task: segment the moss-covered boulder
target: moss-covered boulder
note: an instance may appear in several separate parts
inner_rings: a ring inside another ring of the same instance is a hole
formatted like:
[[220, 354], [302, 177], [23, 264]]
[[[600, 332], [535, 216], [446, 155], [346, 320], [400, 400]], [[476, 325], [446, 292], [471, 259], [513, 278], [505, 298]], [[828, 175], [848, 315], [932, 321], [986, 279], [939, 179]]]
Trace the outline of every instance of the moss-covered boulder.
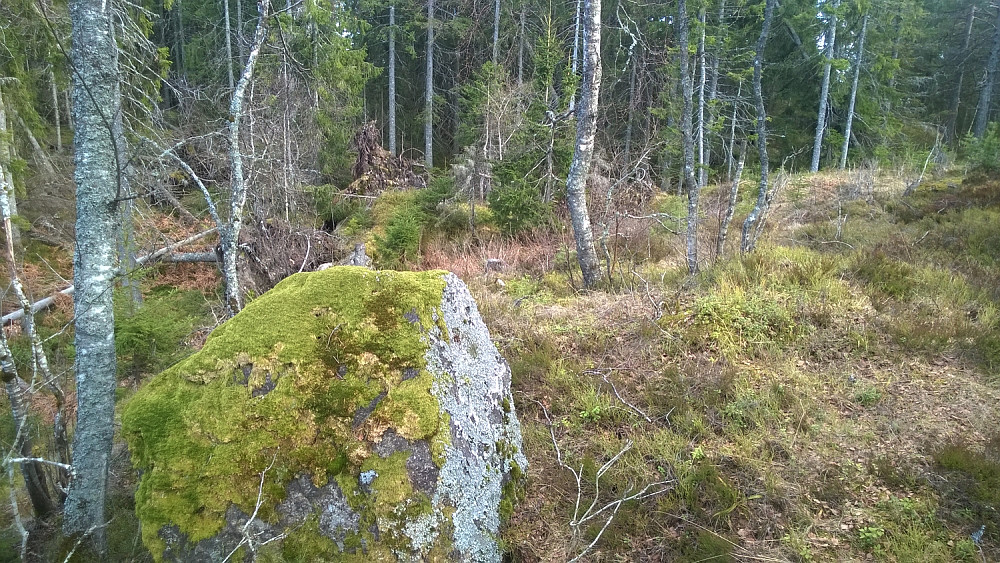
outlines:
[[122, 414], [122, 429], [142, 478], [135, 499], [145, 542], [158, 561], [337, 561], [434, 560], [499, 561], [500, 506], [509, 507], [512, 490], [525, 469], [519, 425], [511, 402], [509, 369], [493, 344], [464, 283], [446, 272], [392, 272], [337, 266], [324, 271], [290, 276], [215, 331], [200, 352], [155, 377], [129, 401]]

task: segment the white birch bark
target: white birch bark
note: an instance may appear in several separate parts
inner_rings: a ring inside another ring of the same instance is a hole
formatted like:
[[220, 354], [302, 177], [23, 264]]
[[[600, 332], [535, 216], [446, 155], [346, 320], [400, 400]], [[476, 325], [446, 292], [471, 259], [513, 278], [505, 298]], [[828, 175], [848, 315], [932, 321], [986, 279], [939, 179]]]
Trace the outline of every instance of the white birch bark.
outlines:
[[434, 0], [428, 0], [427, 11], [428, 9], [425, 84], [425, 121], [424, 125], [425, 147], [425, 165], [428, 171], [433, 167], [433, 74], [434, 68], [433, 64], [434, 44]]
[[700, 190], [694, 173], [695, 161], [695, 143], [693, 131], [693, 87], [690, 69], [689, 36], [689, 18], [686, 7], [686, 0], [678, 0], [678, 44], [680, 52], [680, 69], [683, 104], [681, 120], [683, 163], [681, 186], [687, 190], [688, 198], [686, 244], [686, 259], [689, 273], [693, 274], [698, 271], [697, 242], [698, 214]]
[[571, 216], [578, 259], [583, 275], [584, 286], [588, 288], [595, 286], [600, 278], [600, 265], [596, 252], [587, 203], [586, 186], [593, 155], [597, 123], [597, 112], [602, 74], [600, 54], [601, 36], [601, 0], [581, 0], [583, 4], [583, 17], [585, 41], [580, 105], [577, 111], [577, 123], [576, 146], [567, 179], [567, 201]]
[[698, 168], [697, 179], [699, 188], [704, 187], [707, 181], [706, 156], [705, 148], [706, 132], [705, 112], [707, 76], [706, 53], [706, 11], [703, 6], [699, 11], [699, 21], [701, 29], [697, 51], [697, 63], [699, 67], [699, 74], [697, 120], [697, 129], [696, 133], [697, 145], [697, 162]]
[[[582, 30], [581, 25], [581, 11], [584, 0], [577, 0], [576, 5], [576, 11], [574, 23], [574, 40], [571, 58], [571, 72], [575, 75], [579, 68], [580, 43]], [[574, 93], [569, 102], [568, 109], [571, 113], [575, 108], [577, 93]]]
[[244, 177], [242, 148], [240, 142], [240, 128], [242, 121], [244, 100], [248, 87], [252, 81], [255, 68], [267, 33], [268, 3], [261, 0], [258, 4], [259, 18], [253, 43], [241, 76], [235, 87], [230, 104], [230, 120], [228, 133], [231, 174], [230, 204], [228, 222], [225, 229], [220, 233], [223, 262], [222, 270], [225, 287], [225, 299], [228, 315], [233, 316], [242, 309], [243, 303], [237, 269], [238, 242], [242, 225], [244, 209], [247, 196], [247, 188]]
[[824, 71], [819, 102], [819, 108], [810, 171], [816, 173], [819, 169], [822, 147], [822, 142], [825, 131], [826, 123], [827, 103], [829, 95], [829, 87], [836, 36], [837, 22], [837, 11], [841, 0], [833, 0], [832, 9], [826, 43], [824, 47]]
[[56, 147], [57, 153], [62, 153], [63, 148], [62, 139], [61, 120], [59, 103], [58, 88], [54, 72], [50, 64], [48, 72], [52, 98], [54, 117], [54, 122], [56, 133]]
[[767, 140], [766, 113], [762, 91], [762, 69], [765, 49], [775, 5], [777, 0], [766, 0], [761, 33], [756, 44], [755, 55], [753, 63], [753, 89], [757, 118], [756, 128], [758, 152], [761, 169], [758, 197], [755, 206], [743, 223], [740, 251], [746, 254], [754, 249], [760, 229], [759, 225], [764, 221], [770, 200], [768, 186], [769, 162], [767, 151]]
[[852, 131], [852, 125], [861, 67], [864, 55], [864, 45], [866, 36], [868, 20], [867, 13], [862, 20], [862, 26], [860, 34], [857, 54], [854, 71], [847, 115], [846, 120], [844, 137], [841, 154], [840, 165], [840, 169], [844, 169], [846, 166]]
[[499, 37], [501, 13], [501, 4], [500, 0], [494, 0], [494, 17], [492, 62], [495, 66], [499, 61]]
[[[230, 92], [234, 87], [235, 81], [234, 77], [233, 54], [231, 36], [232, 31], [230, 17], [230, 9], [229, 0], [222, 0], [224, 9], [225, 40], [228, 84]], [[241, 0], [235, 0], [238, 2]]]
[[77, 421], [73, 442], [74, 472], [65, 505], [63, 528], [66, 534], [89, 534], [99, 552], [105, 551], [105, 503], [113, 435], [116, 362], [112, 298], [114, 279], [118, 213], [116, 199], [119, 194], [120, 172], [118, 148], [124, 144], [120, 128], [114, 126], [121, 113], [117, 47], [114, 35], [112, 3], [89, 0], [71, 0], [69, 8], [72, 26], [73, 106], [76, 201], [76, 243], [74, 255], [75, 368], [77, 387]]
[[522, 4], [520, 13], [519, 30], [518, 63], [517, 85], [519, 89], [523, 84], [524, 59], [525, 45], [525, 37], [526, 9], [523, 3]]
[[395, 41], [395, 6], [394, 3], [389, 6], [389, 34], [388, 57], [388, 124], [388, 149], [391, 155], [395, 156], [397, 151], [396, 144], [396, 68]]
[[737, 203], [739, 187], [744, 168], [747, 146], [747, 142], [745, 138], [740, 149], [740, 154], [734, 177], [732, 181], [729, 197], [725, 213], [721, 220], [717, 239], [716, 252], [716, 260], [718, 260], [723, 254], [730, 224], [735, 213]]

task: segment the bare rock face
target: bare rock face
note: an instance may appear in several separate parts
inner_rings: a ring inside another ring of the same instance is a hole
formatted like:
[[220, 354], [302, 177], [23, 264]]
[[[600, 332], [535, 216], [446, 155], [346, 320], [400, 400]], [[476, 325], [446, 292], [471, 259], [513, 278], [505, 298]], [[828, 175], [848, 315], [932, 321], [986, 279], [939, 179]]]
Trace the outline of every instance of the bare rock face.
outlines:
[[502, 510], [509, 510], [527, 463], [521, 451], [520, 427], [511, 401], [509, 368], [492, 342], [469, 291], [455, 275], [443, 272], [388, 272], [356, 267], [338, 267], [289, 277], [214, 332], [200, 352], [157, 376], [128, 403], [122, 415], [123, 431], [142, 476], [135, 500], [145, 543], [158, 561], [412, 561], [419, 560], [500, 561], [498, 538]]

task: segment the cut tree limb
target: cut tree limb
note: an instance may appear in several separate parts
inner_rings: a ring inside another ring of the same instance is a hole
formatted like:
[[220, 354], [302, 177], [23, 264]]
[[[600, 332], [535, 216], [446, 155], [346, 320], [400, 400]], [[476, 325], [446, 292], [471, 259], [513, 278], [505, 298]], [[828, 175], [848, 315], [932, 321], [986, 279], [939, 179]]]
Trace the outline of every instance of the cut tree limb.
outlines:
[[[212, 228], [157, 250], [137, 259], [135, 264], [142, 266], [159, 260], [171, 262], [216, 262], [217, 258], [214, 252], [208, 253], [173, 253], [177, 249], [202, 239], [217, 232], [217, 228]], [[72, 285], [36, 302], [31, 305], [31, 312], [35, 313], [53, 305], [59, 295], [72, 295], [76, 287]], [[19, 309], [1, 317], [0, 323], [4, 326], [23, 318], [24, 310]], [[115, 275], [122, 275], [129, 272], [119, 268]], [[210, 254], [212, 259], [207, 259]], [[202, 258], [197, 260], [193, 257]]]

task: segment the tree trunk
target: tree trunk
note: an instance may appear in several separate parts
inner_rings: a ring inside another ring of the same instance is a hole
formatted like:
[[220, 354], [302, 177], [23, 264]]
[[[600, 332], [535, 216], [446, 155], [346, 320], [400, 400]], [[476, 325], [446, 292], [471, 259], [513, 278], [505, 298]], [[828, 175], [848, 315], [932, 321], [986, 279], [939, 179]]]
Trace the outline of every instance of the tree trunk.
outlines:
[[856, 98], [859, 81], [860, 71], [864, 54], [864, 46], [866, 35], [868, 20], [867, 13], [862, 20], [862, 28], [860, 34], [856, 61], [854, 71], [847, 115], [846, 119], [844, 139], [842, 149], [840, 163], [840, 169], [844, 169], [846, 166], [850, 143]]
[[99, 552], [105, 553], [105, 504], [114, 426], [114, 404], [116, 384], [116, 357], [114, 340], [109, 331], [114, 325], [112, 298], [115, 266], [118, 211], [116, 199], [120, 192], [121, 172], [118, 149], [125, 141], [119, 128], [112, 124], [121, 117], [117, 46], [115, 41], [112, 4], [85, 0], [70, 0], [70, 13], [72, 25], [73, 105], [76, 200], [76, 243], [74, 255], [75, 368], [77, 387], [77, 422], [73, 441], [74, 473], [65, 504], [63, 526], [65, 534], [88, 534]]
[[19, 115], [14, 113], [15, 118], [29, 141], [35, 158], [35, 161], [44, 172], [50, 175], [56, 173], [47, 155], [44, 151], [31, 130]]
[[738, 104], [741, 98], [742, 90], [742, 79], [738, 85], [738, 90], [736, 96], [733, 101], [733, 109], [730, 128], [730, 136], [728, 145], [727, 166], [727, 180], [732, 180], [732, 169], [734, 162], [735, 139], [736, 125], [738, 115], [737, 112]]
[[178, 75], [182, 80], [186, 80], [185, 36], [182, 12], [182, 0], [175, 0], [174, 11], [176, 19], [177, 33], [175, 48], [176, 51]]
[[839, 7], [840, 0], [834, 0], [832, 5], [833, 9], [830, 17], [830, 21], [824, 53], [824, 71], [819, 103], [819, 108], [810, 171], [816, 173], [819, 169], [823, 138], [826, 124], [827, 102], [829, 95], [829, 89], [837, 26], [837, 16], [836, 11]]
[[425, 92], [425, 122], [424, 126], [425, 146], [425, 166], [429, 173], [433, 166], [433, 74], [434, 68], [433, 64], [434, 44], [434, 0], [428, 0], [427, 8], [428, 12], [427, 29]]
[[982, 138], [986, 131], [989, 119], [992, 101], [992, 91], [996, 73], [998, 68], [998, 62], [1000, 62], [1000, 8], [998, 8], [992, 47], [985, 71], [984, 83], [980, 93], [973, 133], [976, 138]]
[[723, 254], [729, 227], [735, 212], [738, 196], [739, 186], [744, 168], [747, 146], [747, 142], [744, 138], [740, 148], [740, 154], [734, 178], [733, 178], [725, 214], [720, 222], [716, 248], [716, 260], [718, 260]]
[[689, 273], [693, 274], [698, 271], [697, 242], [698, 212], [700, 190], [694, 174], [695, 158], [695, 144], [692, 119], [693, 107], [693, 87], [690, 69], [689, 38], [689, 18], [686, 8], [686, 0], [678, 0], [678, 45], [680, 53], [680, 69], [683, 104], [681, 127], [683, 151], [683, 168], [681, 185], [686, 189], [688, 193], [686, 247], [686, 258]]
[[[7, 125], [6, 108], [2, 92], [0, 90], [0, 182], [2, 190], [8, 201], [10, 217], [14, 217], [17, 213], [16, 198], [16, 193], [11, 165], [14, 160], [13, 147], [10, 142], [10, 131]], [[11, 239], [12, 245], [18, 249], [22, 248], [20, 229], [12, 226]]]
[[517, 84], [519, 89], [523, 84], [524, 57], [525, 47], [525, 37], [526, 9], [524, 3], [522, 3], [520, 14], [519, 31], [518, 73], [517, 76]]
[[975, 14], [977, 8], [974, 4], [970, 9], [967, 21], [965, 37], [962, 50], [962, 56], [959, 65], [959, 74], [951, 109], [951, 114], [947, 128], [948, 142], [954, 141], [957, 136], [958, 126], [958, 117], [962, 91], [966, 67], [966, 59], [968, 57]]
[[231, 187], [229, 217], [227, 226], [220, 234], [223, 259], [222, 271], [225, 285], [225, 299], [228, 315], [233, 316], [242, 309], [243, 301], [237, 271], [238, 244], [247, 194], [247, 187], [244, 180], [242, 151], [240, 143], [240, 128], [242, 120], [244, 100], [248, 86], [253, 79], [253, 75], [260, 52], [267, 35], [268, 2], [258, 2], [259, 18], [253, 43], [241, 76], [234, 90], [229, 109], [229, 155], [231, 171]]
[[629, 166], [634, 124], [634, 117], [636, 104], [635, 100], [636, 96], [637, 61], [633, 58], [629, 84], [629, 93], [627, 113], [627, 119], [624, 144], [624, 153], [623, 164]]
[[495, 0], [494, 3], [495, 8], [494, 11], [493, 45], [492, 61], [495, 66], [499, 63], [499, 37], [501, 13], [501, 0]]
[[600, 279], [600, 265], [596, 252], [587, 203], [586, 186], [594, 150], [597, 121], [597, 112], [602, 74], [600, 54], [601, 40], [601, 0], [581, 0], [583, 4], [583, 32], [585, 39], [580, 107], [577, 112], [577, 125], [576, 146], [567, 179], [567, 200], [572, 222], [578, 257], [583, 276], [584, 286], [588, 288], [594, 287]]
[[[573, 49], [571, 57], [571, 72], [575, 75], [579, 68], [580, 43], [581, 39], [581, 10], [584, 0], [577, 0], [576, 5], [576, 13], [574, 23], [574, 38]], [[574, 93], [569, 102], [568, 107], [569, 111], [574, 111], [577, 93]]]
[[246, 58], [245, 47], [243, 37], [243, 25], [244, 25], [242, 13], [242, 0], [235, 0], [236, 10], [236, 22], [235, 37], [236, 39], [240, 65], [245, 65]]
[[[7, 261], [9, 266], [9, 279], [18, 291], [18, 297], [24, 296], [14, 265], [15, 247], [20, 247], [20, 235], [10, 219], [14, 216], [13, 203], [14, 188], [9, 166], [9, 149], [5, 140], [7, 136], [5, 114], [2, 97], [0, 100], [0, 180], [3, 184], [0, 194], [0, 217], [2, 217]], [[0, 333], [0, 375], [4, 382], [10, 404], [15, 426], [15, 441], [11, 449], [23, 457], [33, 457], [33, 445], [26, 425], [28, 417], [27, 398], [17, 376], [17, 372], [4, 335]], [[57, 504], [51, 496], [42, 464], [26, 462], [21, 465], [21, 470], [34, 513], [38, 517], [45, 518], [57, 509]]]
[[697, 120], [697, 130], [696, 134], [697, 146], [697, 160], [698, 168], [697, 179], [699, 188], [704, 187], [707, 181], [707, 175], [705, 153], [706, 126], [705, 119], [706, 91], [707, 80], [706, 55], [706, 26], [707, 20], [706, 11], [703, 6], [699, 11], [698, 19], [701, 27], [701, 31], [697, 51], [697, 63], [699, 67], [699, 73]]
[[232, 29], [230, 19], [230, 9], [229, 0], [222, 0], [224, 9], [225, 40], [228, 84], [230, 92], [234, 87], [235, 81], [234, 77], [233, 56], [231, 37]]
[[397, 152], [396, 145], [396, 67], [395, 44], [395, 5], [391, 4], [389, 10], [388, 78], [389, 82], [388, 87], [388, 138], [388, 149], [391, 155], [395, 156]]
[[767, 151], [767, 141], [766, 114], [762, 90], [762, 69], [765, 49], [770, 26], [773, 18], [774, 7], [777, 0], [765, 0], [765, 7], [762, 30], [757, 42], [753, 64], [753, 87], [757, 118], [756, 128], [758, 151], [761, 169], [758, 198], [755, 206], [745, 220], [742, 228], [741, 253], [749, 253], [754, 249], [759, 231], [758, 223], [764, 220], [769, 200], [768, 193], [768, 174], [769, 163]]
[[48, 73], [50, 82], [54, 116], [54, 121], [56, 137], [56, 149], [57, 153], [62, 153], [63, 148], [62, 139], [61, 123], [58, 92], [58, 87], [52, 66], [50, 64]]

